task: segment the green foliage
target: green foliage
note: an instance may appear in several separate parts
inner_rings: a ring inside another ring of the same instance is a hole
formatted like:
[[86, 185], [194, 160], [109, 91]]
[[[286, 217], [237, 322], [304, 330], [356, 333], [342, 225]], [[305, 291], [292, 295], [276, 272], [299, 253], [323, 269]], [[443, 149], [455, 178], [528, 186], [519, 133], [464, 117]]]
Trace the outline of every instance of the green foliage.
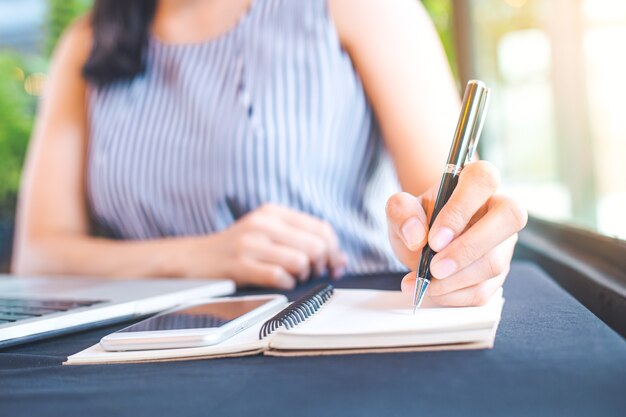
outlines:
[[34, 72], [44, 72], [48, 66], [47, 57], [51, 54], [64, 30], [77, 16], [85, 12], [90, 6], [93, 0], [49, 0], [48, 16], [46, 28], [48, 35], [46, 39], [44, 56], [26, 56], [16, 51], [3, 50], [0, 43], [0, 219], [13, 217], [15, 207], [15, 203], [19, 187], [21, 171], [36, 112], [37, 98], [26, 93], [25, 88], [25, 79]]
[[422, 2], [429, 14], [433, 20], [438, 32], [453, 72], [457, 77], [457, 71], [456, 58], [454, 46], [453, 29], [453, 11], [452, 0], [422, 0]]
[[5, 53], [0, 54], [0, 217], [12, 216], [14, 210], [15, 200], [19, 186], [20, 173], [30, 134], [33, 124], [36, 103], [35, 99], [24, 92], [24, 62], [17, 54]]
[[65, 29], [75, 18], [88, 9], [92, 2], [89, 0], [48, 0], [49, 5], [48, 14], [48, 35], [46, 43], [46, 51], [47, 57], [51, 55]]

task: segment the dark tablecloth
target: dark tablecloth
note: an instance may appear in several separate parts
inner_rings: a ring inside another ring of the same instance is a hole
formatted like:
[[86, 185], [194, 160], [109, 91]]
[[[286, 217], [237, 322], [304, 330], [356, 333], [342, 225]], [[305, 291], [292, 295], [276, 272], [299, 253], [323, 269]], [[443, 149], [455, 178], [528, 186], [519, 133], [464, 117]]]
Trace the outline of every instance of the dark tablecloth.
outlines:
[[[508, 415], [531, 416], [626, 416], [626, 342], [559, 287], [540, 269], [529, 263], [515, 263], [505, 287], [506, 302], [494, 349], [481, 351], [460, 351], [289, 358], [253, 357], [130, 365], [60, 366], [65, 357], [96, 343], [100, 337], [123, 326], [118, 325], [3, 350], [0, 354], [0, 416], [89, 416], [200, 416], [257, 415], [314, 416], [329, 415], [352, 416], [469, 416]], [[338, 287], [397, 289], [400, 278], [397, 274], [347, 278], [339, 283]], [[289, 295], [297, 296], [305, 287]]]

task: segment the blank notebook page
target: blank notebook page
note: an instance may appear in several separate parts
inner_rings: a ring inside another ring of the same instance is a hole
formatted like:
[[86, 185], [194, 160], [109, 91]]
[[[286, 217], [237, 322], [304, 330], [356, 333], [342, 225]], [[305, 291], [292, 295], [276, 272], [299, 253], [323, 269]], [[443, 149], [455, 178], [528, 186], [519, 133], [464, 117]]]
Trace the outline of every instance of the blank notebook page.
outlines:
[[386, 333], [415, 333], [450, 332], [493, 327], [499, 320], [503, 302], [502, 293], [500, 289], [485, 306], [454, 308], [419, 308], [413, 316], [410, 298], [398, 291], [362, 290], [345, 290], [337, 289], [331, 299], [315, 314], [305, 322], [289, 330], [279, 329], [278, 333], [288, 332], [292, 336], [346, 335], [378, 335]]

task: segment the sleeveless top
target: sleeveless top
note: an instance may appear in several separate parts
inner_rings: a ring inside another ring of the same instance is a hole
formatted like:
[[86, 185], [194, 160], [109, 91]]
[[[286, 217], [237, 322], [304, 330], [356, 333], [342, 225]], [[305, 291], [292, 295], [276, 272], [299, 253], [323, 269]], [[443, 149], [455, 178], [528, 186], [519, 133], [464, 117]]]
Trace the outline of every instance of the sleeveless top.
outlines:
[[399, 187], [377, 123], [348, 54], [342, 49], [325, 0], [255, 0], [233, 29], [206, 42], [187, 44], [164, 44], [152, 36], [146, 53], [146, 73], [129, 80], [101, 88], [89, 87], [89, 145], [86, 182], [89, 209], [96, 231], [114, 239], [135, 240], [211, 234], [229, 227], [242, 216], [267, 202], [287, 206], [330, 222], [349, 258], [347, 272], [362, 273], [405, 269], [394, 257], [386, 234], [385, 201]]

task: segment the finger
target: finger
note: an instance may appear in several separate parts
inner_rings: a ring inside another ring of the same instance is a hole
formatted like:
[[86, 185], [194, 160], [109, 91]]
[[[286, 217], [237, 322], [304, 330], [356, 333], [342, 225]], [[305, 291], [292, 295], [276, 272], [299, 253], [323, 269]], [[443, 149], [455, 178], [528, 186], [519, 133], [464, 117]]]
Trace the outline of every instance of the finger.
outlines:
[[510, 261], [512, 257], [515, 244], [517, 240], [517, 235], [514, 235], [472, 264], [449, 277], [445, 279], [433, 279], [428, 287], [428, 291], [431, 296], [442, 296], [464, 288], [470, 287], [492, 278], [494, 278], [504, 274], [506, 276], [510, 267]]
[[324, 273], [326, 266], [330, 264], [330, 249], [325, 241], [318, 236], [284, 224], [277, 227], [274, 231], [269, 232], [270, 236], [275, 243], [292, 248], [305, 255], [311, 268], [309, 272], [315, 275], [320, 275]]
[[240, 282], [246, 282], [246, 283], [263, 287], [274, 288], [285, 290], [290, 290], [294, 288], [296, 284], [296, 279], [279, 265], [266, 263], [251, 258], [247, 258], [242, 261], [242, 268], [244, 272], [243, 276], [238, 277]]
[[290, 247], [274, 243], [266, 238], [261, 238], [254, 241], [247, 249], [247, 256], [251, 257], [261, 262], [279, 266], [296, 278], [301, 282], [305, 282], [310, 277], [311, 271], [311, 264], [309, 258], [305, 253]]
[[[333, 228], [329, 223], [310, 215], [281, 206], [271, 206], [271, 210], [275, 213], [288, 225], [297, 230], [306, 232], [312, 235], [316, 236], [324, 242], [324, 253], [315, 257], [314, 267], [318, 274], [323, 274], [327, 265], [332, 269], [340, 269], [345, 267], [347, 258], [344, 253], [340, 250], [339, 241]], [[312, 246], [311, 251], [316, 252], [320, 248], [316, 246]], [[312, 242], [309, 240], [304, 242], [304, 244]]]
[[308, 257], [314, 273], [318, 273], [322, 271], [328, 263], [329, 255], [330, 250], [324, 240], [315, 234], [286, 222], [281, 213], [281, 209], [276, 206], [264, 206], [264, 207], [252, 213], [246, 220], [248, 228], [256, 233], [266, 236], [274, 242], [286, 246], [291, 247], [301, 252], [305, 253]]
[[425, 245], [428, 228], [426, 214], [422, 206], [419, 198], [407, 193], [404, 192], [395, 194], [388, 199], [386, 206], [386, 212], [388, 227], [388, 232], [391, 245], [399, 259], [408, 267], [414, 267], [418, 259], [421, 248]]
[[411, 271], [404, 276], [401, 282], [401, 292], [409, 297], [413, 297], [415, 291], [416, 281], [416, 275], [415, 271]]
[[502, 285], [506, 277], [504, 274], [497, 277], [490, 279], [479, 284], [468, 287], [440, 296], [435, 296], [427, 293], [426, 297], [428, 297], [430, 302], [436, 305], [444, 307], [479, 306], [486, 304], [491, 299], [494, 294]]
[[331, 267], [330, 275], [332, 279], [337, 280], [344, 276], [345, 273], [347, 269], [347, 267], [349, 260], [348, 256], [344, 253], [342, 251], [341, 256], [341, 258], [339, 262], [339, 266], [335, 266]]
[[499, 185], [499, 171], [491, 163], [484, 161], [476, 161], [465, 166], [459, 178], [458, 184], [448, 201], [438, 214], [429, 233], [429, 246], [437, 252], [441, 251], [466, 229], [475, 213], [480, 210], [494, 193]]
[[452, 275], [479, 259], [492, 249], [516, 233], [524, 227], [527, 221], [527, 212], [516, 201], [507, 197], [494, 196], [491, 201], [487, 213], [477, 222], [443, 250], [433, 257], [430, 267], [431, 272], [436, 278], [443, 279]]
[[[318, 261], [314, 264], [316, 267], [318, 275], [323, 275], [327, 266], [336, 273], [345, 268], [347, 261], [347, 255], [339, 248], [339, 240], [332, 226], [327, 222], [310, 216], [302, 217], [303, 213], [297, 213], [297, 215], [285, 219], [290, 225], [318, 237], [323, 243], [326, 250], [322, 255], [317, 257]], [[312, 251], [315, 252], [316, 248], [312, 246]]]

